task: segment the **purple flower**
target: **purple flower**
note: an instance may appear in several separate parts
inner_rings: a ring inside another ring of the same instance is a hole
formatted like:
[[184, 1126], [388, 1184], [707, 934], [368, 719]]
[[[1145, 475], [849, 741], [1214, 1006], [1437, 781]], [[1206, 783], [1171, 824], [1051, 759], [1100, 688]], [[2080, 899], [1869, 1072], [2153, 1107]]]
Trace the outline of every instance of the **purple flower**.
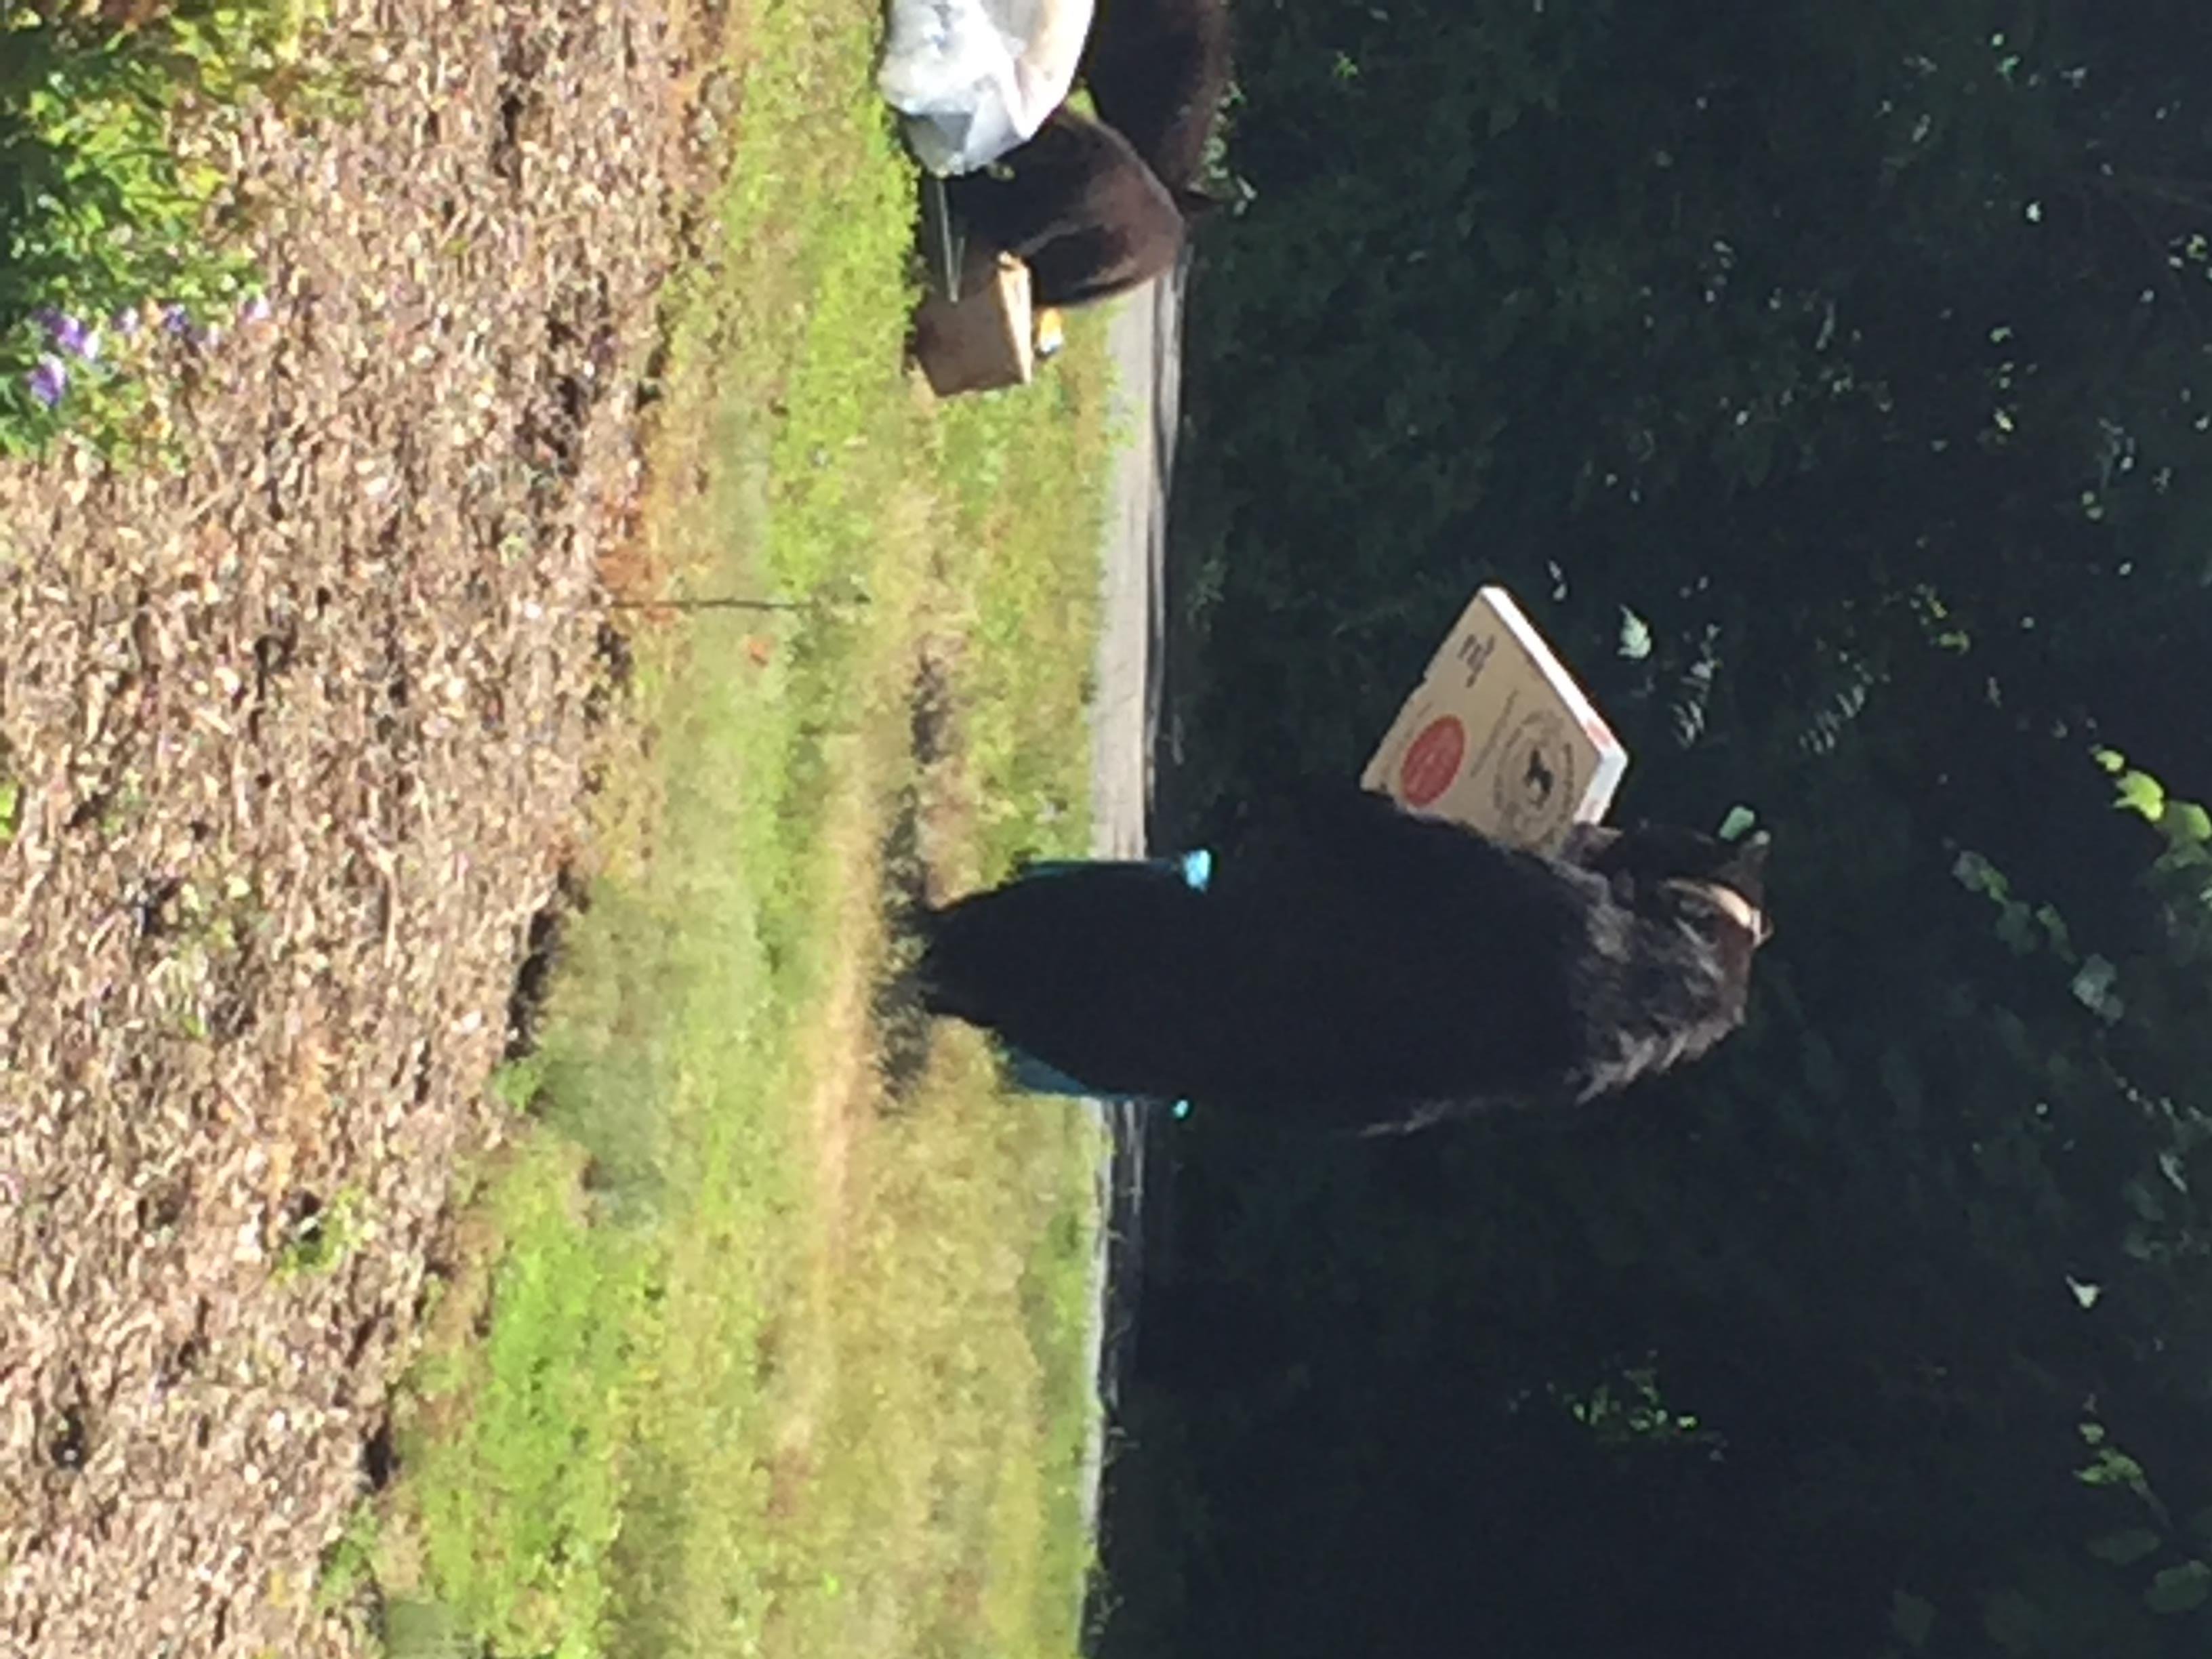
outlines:
[[66, 353], [88, 362], [98, 358], [100, 343], [99, 331], [78, 318], [48, 306], [33, 313], [34, 319], [45, 328], [52, 343]]
[[242, 304], [239, 311], [239, 321], [244, 325], [259, 324], [270, 320], [274, 312], [269, 299], [264, 295], [255, 295]]
[[184, 335], [191, 326], [191, 316], [186, 307], [180, 303], [172, 302], [162, 308], [162, 327], [172, 335]]
[[48, 353], [41, 356], [36, 368], [31, 370], [27, 378], [30, 394], [43, 406], [50, 410], [57, 405], [67, 387], [69, 378], [68, 368], [59, 357]]

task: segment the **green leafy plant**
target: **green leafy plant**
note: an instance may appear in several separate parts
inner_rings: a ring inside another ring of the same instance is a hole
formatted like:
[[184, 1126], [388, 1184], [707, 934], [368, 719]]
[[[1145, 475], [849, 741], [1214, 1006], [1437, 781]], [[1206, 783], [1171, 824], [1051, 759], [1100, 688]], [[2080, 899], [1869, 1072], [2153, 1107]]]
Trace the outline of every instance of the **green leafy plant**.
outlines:
[[255, 95], [297, 82], [307, 12], [297, 4], [174, 5], [130, 27], [76, 13], [21, 8], [0, 16], [0, 453], [35, 453], [65, 428], [84, 432], [106, 446], [158, 434], [161, 416], [146, 391], [154, 350], [165, 338], [205, 348], [234, 319], [257, 314], [257, 284], [231, 178], [212, 158], [220, 125]]
[[2094, 752], [2098, 763], [2115, 779], [2117, 809], [2136, 815], [2155, 829], [2166, 844], [2148, 871], [2147, 881], [2163, 905], [2170, 934], [2186, 961], [2201, 962], [2212, 954], [2212, 813], [2201, 803], [2171, 797], [2160, 780], [2130, 765], [2119, 751], [2104, 748]]
[[371, 1229], [362, 1218], [363, 1197], [357, 1190], [349, 1188], [338, 1192], [329, 1204], [314, 1210], [298, 1219], [276, 1255], [276, 1270], [280, 1279], [325, 1273], [337, 1267], [367, 1238]]
[[487, 1086], [494, 1097], [513, 1112], [520, 1113], [530, 1111], [546, 1087], [547, 1065], [542, 1057], [534, 1054], [502, 1064], [493, 1073]]

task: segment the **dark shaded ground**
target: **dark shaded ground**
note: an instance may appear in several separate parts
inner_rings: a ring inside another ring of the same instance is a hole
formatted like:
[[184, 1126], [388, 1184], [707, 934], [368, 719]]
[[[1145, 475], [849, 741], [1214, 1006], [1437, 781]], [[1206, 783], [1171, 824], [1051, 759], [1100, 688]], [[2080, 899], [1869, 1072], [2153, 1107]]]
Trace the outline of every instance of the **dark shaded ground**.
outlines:
[[[1182, 309], [1189, 264], [1187, 258], [1176, 274], [1125, 301], [1111, 325], [1111, 344], [1118, 371], [1117, 418], [1129, 424], [1109, 502], [1093, 737], [1094, 847], [1101, 856], [1141, 856], [1151, 843], [1154, 750], [1159, 729], [1164, 659], [1165, 538], [1168, 495], [1179, 421]], [[1109, 1452], [1121, 1383], [1133, 1356], [1142, 1280], [1144, 1203], [1153, 1164], [1147, 1149], [1157, 1130], [1148, 1114], [1127, 1105], [1108, 1103], [1099, 1107], [1113, 1138], [1113, 1153], [1104, 1177], [1102, 1280], [1097, 1369], [1104, 1425], [1088, 1489], [1094, 1507], [1100, 1490], [1100, 1470]], [[1085, 1626], [1097, 1616], [1100, 1586], [1091, 1587]]]

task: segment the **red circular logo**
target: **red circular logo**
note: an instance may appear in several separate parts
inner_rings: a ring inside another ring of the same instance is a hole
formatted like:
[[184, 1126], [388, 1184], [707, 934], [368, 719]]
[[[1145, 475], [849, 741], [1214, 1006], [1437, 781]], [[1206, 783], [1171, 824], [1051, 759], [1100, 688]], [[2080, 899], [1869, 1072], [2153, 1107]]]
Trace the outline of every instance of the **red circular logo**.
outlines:
[[1423, 729], [1407, 749], [1401, 768], [1400, 781], [1401, 795], [1408, 806], [1425, 807], [1441, 797], [1456, 779], [1466, 755], [1467, 738], [1464, 727], [1457, 718], [1444, 714]]

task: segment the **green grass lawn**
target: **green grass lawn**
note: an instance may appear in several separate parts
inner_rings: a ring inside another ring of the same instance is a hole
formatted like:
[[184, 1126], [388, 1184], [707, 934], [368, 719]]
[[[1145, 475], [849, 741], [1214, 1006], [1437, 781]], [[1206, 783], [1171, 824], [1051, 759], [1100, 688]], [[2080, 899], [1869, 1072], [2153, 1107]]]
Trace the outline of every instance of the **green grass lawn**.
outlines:
[[803, 612], [633, 612], [638, 661], [595, 842], [590, 908], [570, 925], [539, 1053], [494, 1082], [526, 1110], [514, 1143], [484, 1172], [398, 1420], [402, 1475], [357, 1539], [333, 1554], [331, 1588], [375, 1576], [393, 1655], [1069, 1655], [1089, 1557], [1078, 1485], [1095, 1404], [1085, 1356], [1102, 1133], [1069, 1104], [1006, 1097], [969, 1033], [927, 1031], [889, 1046], [876, 994], [898, 939], [887, 917], [921, 880], [955, 891], [1031, 854], [1086, 846], [1087, 737], [1108, 385], [1103, 327], [1079, 318], [1068, 351], [1026, 392], [934, 406], [902, 372], [915, 188], [871, 86], [875, 0], [836, 0], [732, 19], [744, 92], [716, 235], [679, 299], [639, 586], [656, 595], [769, 595], [814, 601]]

